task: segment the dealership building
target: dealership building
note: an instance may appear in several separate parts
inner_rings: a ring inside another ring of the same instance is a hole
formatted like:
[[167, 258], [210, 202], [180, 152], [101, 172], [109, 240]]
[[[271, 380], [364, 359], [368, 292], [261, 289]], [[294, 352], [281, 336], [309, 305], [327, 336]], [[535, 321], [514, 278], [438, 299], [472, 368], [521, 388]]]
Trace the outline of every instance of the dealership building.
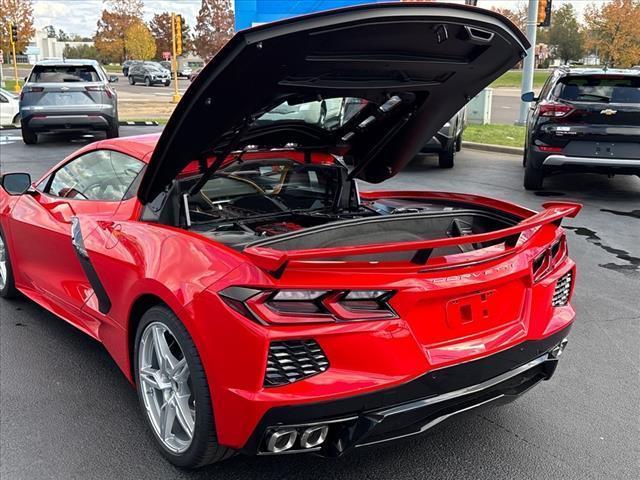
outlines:
[[246, 29], [252, 26], [274, 21], [285, 18], [314, 12], [367, 3], [381, 3], [374, 0], [302, 0], [298, 1], [284, 0], [235, 0], [235, 26], [236, 30]]

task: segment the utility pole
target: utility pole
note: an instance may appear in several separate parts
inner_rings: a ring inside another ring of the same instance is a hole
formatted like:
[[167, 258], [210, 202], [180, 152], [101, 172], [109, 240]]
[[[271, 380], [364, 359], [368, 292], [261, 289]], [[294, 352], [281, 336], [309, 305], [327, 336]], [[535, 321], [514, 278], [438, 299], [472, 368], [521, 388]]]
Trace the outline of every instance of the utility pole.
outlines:
[[4, 88], [5, 86], [4, 74], [3, 70], [4, 60], [4, 53], [1, 49], [0, 52], [0, 87]]
[[174, 87], [174, 93], [172, 99], [172, 103], [178, 103], [181, 97], [178, 90], [177, 57], [177, 29], [176, 20], [180, 18], [179, 14], [177, 17], [173, 12], [171, 16], [172, 30], [172, 64]]
[[[524, 60], [522, 77], [521, 94], [527, 93], [533, 91], [533, 78], [535, 63], [535, 51], [538, 17], [538, 4], [539, 0], [529, 0], [527, 20], [527, 30], [526, 35], [531, 45]], [[516, 125], [523, 125], [526, 123], [528, 111], [530, 107], [530, 102], [521, 102], [519, 116]]]

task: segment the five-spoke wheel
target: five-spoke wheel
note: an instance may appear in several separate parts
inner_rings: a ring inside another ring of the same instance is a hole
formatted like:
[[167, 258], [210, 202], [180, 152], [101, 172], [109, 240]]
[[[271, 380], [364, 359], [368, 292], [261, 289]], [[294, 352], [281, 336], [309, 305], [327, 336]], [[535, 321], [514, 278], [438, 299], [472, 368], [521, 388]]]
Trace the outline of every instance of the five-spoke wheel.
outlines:
[[166, 448], [175, 453], [182, 453], [190, 446], [193, 436], [195, 421], [195, 400], [191, 393], [189, 365], [179, 344], [174, 335], [166, 325], [155, 322], [148, 325], [142, 334], [138, 367], [142, 396], [147, 415], [155, 433]]

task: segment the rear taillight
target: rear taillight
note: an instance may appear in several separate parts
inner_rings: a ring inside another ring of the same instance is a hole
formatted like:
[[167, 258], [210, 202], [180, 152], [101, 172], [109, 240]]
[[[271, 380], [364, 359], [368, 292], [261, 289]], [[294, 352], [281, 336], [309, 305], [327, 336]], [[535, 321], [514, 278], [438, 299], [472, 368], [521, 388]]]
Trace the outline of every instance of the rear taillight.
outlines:
[[220, 292], [221, 298], [233, 309], [247, 318], [265, 324], [290, 324], [372, 320], [379, 320], [397, 318], [397, 315], [388, 303], [394, 292], [385, 290], [321, 290], [299, 289], [266, 290], [240, 287], [230, 287]]
[[554, 118], [566, 117], [576, 110], [571, 106], [564, 103], [553, 101], [542, 101], [539, 106], [539, 115], [546, 117], [556, 117]]
[[536, 146], [540, 151], [544, 152], [555, 153], [559, 153], [563, 151], [563, 148], [561, 147], [546, 146], [542, 145], [538, 145]]
[[532, 269], [534, 281], [538, 281], [545, 277], [549, 273], [560, 263], [566, 258], [568, 252], [566, 238], [563, 234], [557, 241], [552, 244], [550, 248], [545, 249], [542, 253], [538, 255], [532, 264]]

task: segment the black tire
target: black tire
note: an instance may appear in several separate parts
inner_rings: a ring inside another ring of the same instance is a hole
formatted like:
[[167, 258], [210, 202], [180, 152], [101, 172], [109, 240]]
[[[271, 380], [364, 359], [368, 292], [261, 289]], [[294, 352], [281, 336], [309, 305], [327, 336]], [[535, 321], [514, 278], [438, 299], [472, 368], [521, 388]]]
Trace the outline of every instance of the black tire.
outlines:
[[129, 84], [131, 85], [135, 85], [135, 80], [133, 76], [128, 76]]
[[527, 190], [539, 190], [543, 188], [544, 175], [543, 171], [534, 167], [532, 162], [527, 161], [525, 166], [524, 181], [524, 188]]
[[164, 86], [168, 87], [168, 85], [169, 87], [171, 83], [170, 81], [166, 81], [165, 83], [164, 81]]
[[180, 454], [171, 453], [156, 435], [146, 413], [144, 416], [153, 437], [164, 457], [177, 467], [189, 469], [197, 469], [213, 463], [222, 461], [234, 455], [235, 451], [218, 444], [214, 420], [212, 402], [206, 376], [197, 350], [189, 334], [181, 322], [172, 311], [163, 306], [156, 306], [149, 309], [142, 317], [137, 329], [134, 352], [134, 365], [135, 379], [141, 409], [145, 412], [144, 400], [140, 388], [140, 383], [138, 362], [141, 337], [146, 327], [151, 323], [162, 323], [171, 331], [183, 352], [190, 370], [192, 395], [195, 397], [196, 415], [193, 438], [191, 444], [186, 451]]
[[145, 77], [144, 82], [146, 87], [147, 87], [151, 86], [151, 82], [149, 77]]
[[106, 132], [107, 139], [108, 138], [115, 138], [119, 137], [119, 125], [117, 120], [116, 119], [109, 127]]
[[25, 144], [30, 145], [36, 144], [38, 140], [37, 134], [27, 127], [23, 125], [22, 124], [21, 129], [21, 130], [23, 141]]
[[3, 233], [0, 228], [0, 237], [2, 238], [2, 242], [4, 246], [4, 250], [6, 269], [6, 280], [4, 286], [0, 290], [0, 297], [10, 299], [17, 297], [19, 293], [15, 286], [14, 276], [6, 240]]
[[455, 141], [447, 150], [443, 151], [438, 154], [439, 158], [439, 168], [444, 169], [448, 169], [453, 168], [454, 164], [455, 150]]

